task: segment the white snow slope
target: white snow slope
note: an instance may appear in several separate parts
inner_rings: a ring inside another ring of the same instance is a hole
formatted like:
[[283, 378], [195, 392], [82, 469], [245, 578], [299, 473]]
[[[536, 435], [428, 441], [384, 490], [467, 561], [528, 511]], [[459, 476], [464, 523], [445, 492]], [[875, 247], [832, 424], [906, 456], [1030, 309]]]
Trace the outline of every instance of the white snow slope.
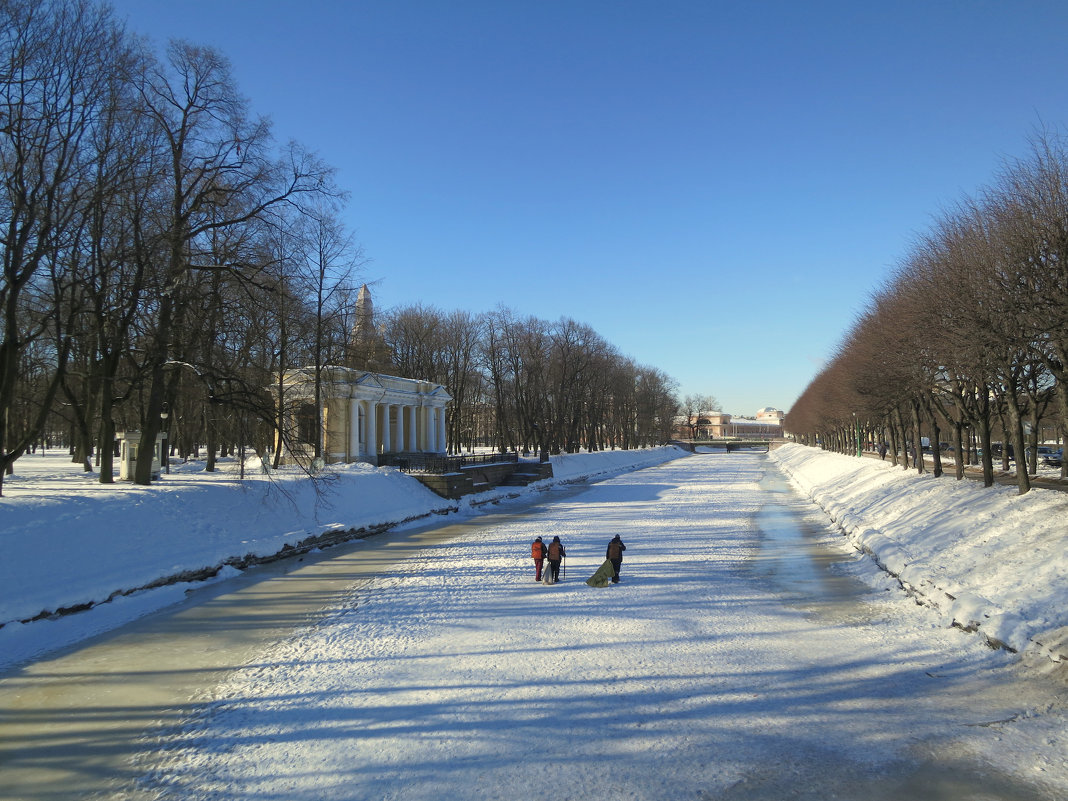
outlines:
[[1006, 645], [1017, 651], [1036, 646], [1054, 659], [1068, 661], [1068, 492], [1036, 489], [1020, 497], [1014, 487], [998, 486], [984, 488], [980, 482], [907, 472], [888, 463], [837, 455], [799, 446], [786, 446], [771, 454], [800, 490], [822, 507], [856, 547], [869, 554], [920, 600], [940, 610], [949, 622], [966, 629], [976, 629], [994, 645]]

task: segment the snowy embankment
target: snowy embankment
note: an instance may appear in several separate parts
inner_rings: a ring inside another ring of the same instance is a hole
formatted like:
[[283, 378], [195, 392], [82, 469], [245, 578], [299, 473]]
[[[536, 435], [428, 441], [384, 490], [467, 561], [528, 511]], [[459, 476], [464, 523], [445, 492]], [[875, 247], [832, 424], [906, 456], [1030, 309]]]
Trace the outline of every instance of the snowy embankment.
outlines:
[[[171, 465], [171, 472], [148, 488], [125, 483], [99, 485], [97, 473], [83, 473], [64, 452], [27, 455], [16, 462], [14, 475], [5, 477], [0, 516], [0, 668], [113, 627], [182, 598], [189, 581], [233, 575], [236, 570], [256, 562], [342, 540], [363, 537], [406, 522], [450, 512], [473, 513], [477, 507], [508, 496], [539, 491], [552, 484], [614, 475], [686, 455], [676, 447], [553, 456], [554, 479], [522, 488], [507, 487], [454, 501], [443, 499], [398, 470], [361, 464], [331, 466], [322, 479], [313, 481], [300, 472], [277, 471], [264, 475], [254, 463], [241, 481], [232, 462], [223, 462], [221, 471], [205, 474], [202, 462]], [[57, 611], [92, 609], [91, 614], [61, 615]]]
[[[64, 453], [25, 456], [16, 463], [16, 474], [5, 479], [0, 512], [0, 668], [103, 631], [182, 599], [189, 580], [228, 576], [247, 564], [334, 541], [362, 537], [406, 522], [445, 513], [477, 514], [479, 507], [508, 496], [537, 492], [553, 484], [612, 476], [686, 455], [681, 449], [665, 448], [553, 456], [554, 479], [524, 489], [502, 488], [454, 502], [443, 499], [394, 469], [355, 465], [331, 467], [327, 478], [318, 482], [284, 471], [237, 480], [233, 463], [216, 473], [203, 473], [202, 463], [176, 464], [163, 480], [146, 488], [128, 484], [100, 485], [95, 474], [81, 472]], [[820, 504], [857, 547], [869, 553], [908, 590], [964, 628], [976, 629], [990, 640], [1020, 650], [1032, 642], [1054, 659], [1068, 660], [1068, 558], [1065, 545], [1068, 493], [1037, 489], [1022, 497], [1009, 487], [984, 488], [976, 482], [918, 476], [871, 459], [857, 459], [790, 444], [771, 453], [801, 491]], [[87, 614], [48, 614], [68, 608], [91, 608]]]
[[1012, 487], [998, 486], [985, 488], [978, 481], [921, 475], [869, 458], [860, 459], [797, 445], [786, 445], [772, 452], [772, 456], [801, 492], [817, 503], [857, 548], [869, 554], [919, 601], [938, 610], [952, 625], [982, 634], [992, 645], [1020, 651], [1031, 646], [1055, 661], [1068, 661], [1068, 493], [1037, 488], [1022, 496]]

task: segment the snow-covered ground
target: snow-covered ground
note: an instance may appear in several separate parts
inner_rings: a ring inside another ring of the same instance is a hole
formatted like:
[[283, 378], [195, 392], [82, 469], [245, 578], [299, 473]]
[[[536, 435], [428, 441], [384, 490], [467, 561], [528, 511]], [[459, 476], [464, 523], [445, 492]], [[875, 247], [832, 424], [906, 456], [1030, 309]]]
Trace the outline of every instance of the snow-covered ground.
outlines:
[[[176, 576], [201, 574], [221, 567], [217, 578], [233, 575], [235, 568], [227, 564], [250, 556], [267, 557], [311, 538], [338, 531], [360, 536], [407, 521], [433, 519], [436, 513], [472, 513], [476, 506], [521, 490], [506, 488], [455, 502], [444, 500], [409, 477], [391, 468], [376, 469], [364, 464], [331, 467], [327, 479], [313, 483], [297, 471], [262, 475], [256, 462], [247, 465], [245, 480], [239, 480], [238, 466], [226, 460], [218, 472], [204, 473], [203, 462], [172, 463], [171, 472], [148, 488], [125, 483], [99, 485], [96, 473], [85, 473], [63, 452], [24, 455], [16, 464], [15, 475], [5, 477], [0, 512], [0, 669], [109, 629], [184, 598], [187, 585], [172, 584], [145, 590]], [[556, 482], [578, 481], [630, 470], [682, 456], [684, 452], [674, 447], [552, 457]], [[36, 619], [48, 612], [90, 605], [91, 611]], [[524, 491], [544, 489], [545, 481]]]
[[[103, 486], [70, 462], [64, 452], [26, 456], [17, 462], [16, 474], [5, 479], [0, 508], [0, 667], [110, 627], [185, 595], [182, 585], [125, 595], [174, 576], [222, 567], [222, 578], [234, 572], [225, 564], [249, 556], [267, 556], [326, 532], [355, 531], [362, 533], [444, 512], [471, 513], [490, 498], [523, 491], [510, 488], [456, 502], [445, 501], [398, 471], [359, 464], [332, 468], [330, 478], [318, 486], [294, 473], [255, 474], [255, 463], [241, 482], [232, 463], [209, 475], [199, 462], [172, 465], [172, 473], [148, 489], [125, 483]], [[948, 619], [1019, 651], [1036, 642], [1056, 657], [1068, 659], [1068, 493], [1040, 489], [1019, 497], [1013, 487], [984, 488], [976, 482], [922, 476], [869, 459], [859, 460], [799, 446], [785, 446], [771, 454], [799, 488], [827, 511], [858, 548], [868, 552], [919, 598], [942, 611]], [[685, 452], [674, 448], [553, 456], [555, 482], [594, 479], [676, 458]], [[95, 614], [19, 623], [59, 609], [96, 604]], [[525, 491], [545, 490], [545, 482]]]
[[[611, 799], [1058, 798], [1068, 791], [1064, 697], [1054, 684], [1015, 675], [1015, 656], [988, 648], [980, 637], [947, 629], [936, 611], [916, 605], [868, 559], [842, 548], [847, 569], [885, 588], [839, 618], [794, 610], [755, 576], [750, 557], [760, 547], [753, 517], [769, 499], [759, 485], [767, 463], [762, 455], [734, 454], [679, 460], [602, 481], [583, 493], [435, 548], [354, 590], [349, 603], [230, 676], [198, 718], [164, 740], [167, 756], [147, 785], [181, 799], [404, 799]], [[535, 534], [558, 533], [569, 549], [568, 580], [552, 588], [535, 583], [526, 553]], [[621, 584], [593, 590], [582, 582], [601, 562], [608, 539], [618, 532], [628, 545]], [[799, 474], [824, 472], [804, 465], [808, 452], [783, 453]], [[947, 781], [946, 796], [931, 791]], [[879, 464], [860, 468], [885, 473]]]
[[[769, 459], [753, 453], [680, 458], [676, 449], [568, 456], [553, 462], [558, 480], [594, 474], [605, 479], [542, 510], [433, 549], [353, 589], [350, 603], [272, 648], [213, 690], [203, 714], [166, 738], [164, 767], [147, 785], [181, 799], [351, 799], [717, 798], [920, 798], [909, 783], [927, 760], [939, 776], [952, 763], [989, 766], [984, 782], [1023, 790], [990, 798], [1064, 798], [1068, 792], [1065, 696], [1055, 672], [1068, 616], [1067, 494], [1043, 489], [1018, 497], [1013, 489], [915, 475], [878, 463], [787, 445], [770, 457], [836, 521], [826, 526], [826, 543], [841, 547], [842, 569], [877, 588], [844, 620], [794, 609], [764, 581], [755, 580], [749, 558], [761, 547], [753, 516], [770, 500], [759, 484]], [[0, 532], [5, 550], [2, 617], [11, 620], [74, 603], [105, 599], [115, 591], [252, 552], [269, 553], [316, 533], [420, 518], [448, 504], [392, 470], [347, 467], [319, 498], [295, 477], [276, 485], [181, 473], [151, 488], [101, 488], [58, 469], [5, 482]], [[167, 601], [166, 587], [101, 604], [87, 613], [0, 628], [0, 650], [28, 655], [68, 637], [53, 627], [93, 628]], [[569, 548], [568, 581], [550, 588], [533, 582], [528, 542], [545, 533], [559, 534]], [[621, 584], [596, 590], [580, 581], [601, 563], [608, 539], [619, 532], [628, 546]], [[891, 578], [852, 545], [866, 549], [899, 578]], [[989, 638], [1022, 651], [1023, 657], [986, 646]], [[475, 517], [479, 509], [468, 499], [457, 515]], [[917, 606], [899, 582], [927, 604]], [[978, 634], [951, 629], [954, 620]]]

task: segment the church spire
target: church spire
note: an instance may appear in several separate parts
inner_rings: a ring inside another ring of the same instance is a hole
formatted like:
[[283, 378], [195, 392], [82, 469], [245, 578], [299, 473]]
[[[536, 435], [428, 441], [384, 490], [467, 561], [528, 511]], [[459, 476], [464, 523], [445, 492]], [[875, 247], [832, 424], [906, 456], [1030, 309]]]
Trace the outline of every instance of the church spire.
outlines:
[[375, 336], [373, 303], [370, 292], [366, 284], [363, 284], [358, 293], [356, 304], [356, 313], [352, 333], [353, 343], [363, 343], [370, 342]]
[[355, 310], [355, 317], [350, 335], [347, 361], [349, 367], [376, 372], [386, 372], [392, 365], [391, 355], [382, 333], [375, 328], [373, 303], [368, 286], [364, 283], [358, 292]]

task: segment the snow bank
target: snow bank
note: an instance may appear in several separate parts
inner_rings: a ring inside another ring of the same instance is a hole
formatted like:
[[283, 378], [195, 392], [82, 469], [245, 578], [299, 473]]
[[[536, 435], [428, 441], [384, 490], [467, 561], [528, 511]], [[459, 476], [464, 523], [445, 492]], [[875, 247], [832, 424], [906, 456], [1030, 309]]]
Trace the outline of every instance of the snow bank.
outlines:
[[[178, 578], [205, 577], [227, 564], [240, 564], [293, 549], [335, 531], [350, 539], [437, 513], [474, 510], [474, 506], [522, 491], [512, 486], [468, 497], [459, 502], [445, 500], [395, 469], [359, 464], [331, 466], [318, 482], [296, 472], [255, 473], [238, 481], [232, 462], [219, 473], [204, 473], [202, 462], [172, 466], [172, 473], [147, 488], [125, 483], [100, 485], [95, 474], [82, 472], [62, 453], [45, 456], [27, 455], [16, 463], [16, 475], [6, 479], [0, 505], [0, 588], [0, 625], [63, 609], [93, 606], [135, 589], [150, 587]], [[676, 447], [553, 456], [555, 478], [532, 486], [528, 491], [537, 491], [551, 484], [617, 474], [685, 455]]]
[[1020, 497], [1015, 488], [1002, 486], [985, 488], [977, 481], [917, 474], [868, 457], [861, 459], [791, 444], [773, 451], [771, 457], [788, 474], [797, 488], [822, 507], [855, 547], [869, 554], [919, 600], [939, 610], [952, 625], [982, 634], [993, 645], [1020, 652], [1032, 642], [1054, 660], [1068, 660], [1068, 559], [1065, 522], [1068, 518], [1068, 493], [1037, 488]]
[[563, 454], [551, 458], [555, 482], [596, 479], [655, 465], [660, 464], [670, 459], [687, 455], [686, 451], [676, 447], [664, 447], [638, 450], [618, 450], [593, 453]]

